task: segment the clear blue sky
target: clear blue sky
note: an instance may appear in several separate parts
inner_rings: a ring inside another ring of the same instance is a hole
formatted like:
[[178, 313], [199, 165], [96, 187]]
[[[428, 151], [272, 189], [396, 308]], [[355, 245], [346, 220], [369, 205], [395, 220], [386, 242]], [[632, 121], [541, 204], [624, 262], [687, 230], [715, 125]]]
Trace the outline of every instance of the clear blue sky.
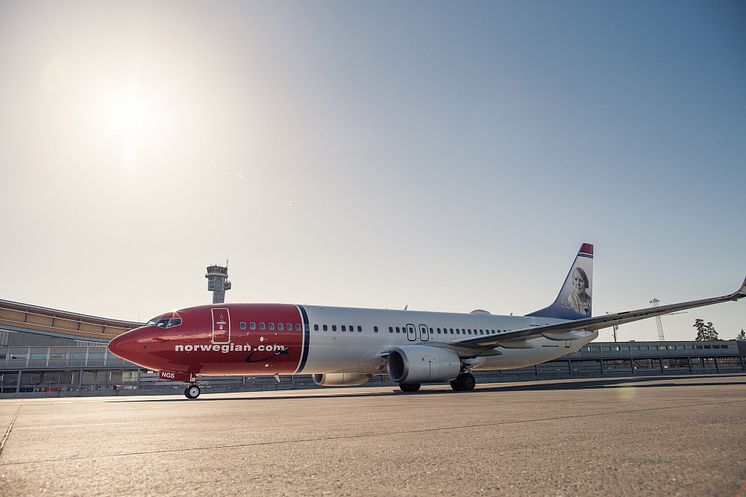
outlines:
[[[720, 294], [735, 289], [746, 273], [746, 161], [746, 5], [742, 2], [245, 2], [212, 4], [177, 2], [107, 4], [3, 1], [0, 7], [0, 202], [6, 236], [0, 247], [0, 298], [126, 319], [145, 319], [165, 310], [209, 302], [203, 266], [229, 258], [234, 286], [227, 299], [455, 311], [484, 308], [496, 313], [527, 313], [551, 302], [581, 241], [596, 244], [594, 314], [644, 307], [653, 296], [665, 303]], [[726, 304], [663, 319], [668, 339], [690, 339], [695, 316], [712, 322], [726, 339], [746, 327], [746, 305]], [[655, 339], [655, 321], [621, 327], [624, 339]]]

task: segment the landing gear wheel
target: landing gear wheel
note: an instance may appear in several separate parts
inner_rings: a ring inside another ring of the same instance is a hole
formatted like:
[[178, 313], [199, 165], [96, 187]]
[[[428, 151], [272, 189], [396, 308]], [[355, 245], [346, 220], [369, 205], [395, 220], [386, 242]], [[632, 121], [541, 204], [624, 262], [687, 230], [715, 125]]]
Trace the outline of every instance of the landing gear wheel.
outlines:
[[416, 392], [420, 390], [421, 384], [419, 383], [415, 383], [403, 384], [403, 383], [399, 385], [402, 392]]
[[474, 376], [470, 373], [460, 373], [454, 380], [450, 382], [451, 386], [454, 391], [470, 391], [474, 390], [476, 383]]
[[187, 387], [186, 387], [184, 391], [184, 395], [190, 400], [195, 399], [200, 395], [201, 391], [200, 387], [196, 384], [192, 384]]

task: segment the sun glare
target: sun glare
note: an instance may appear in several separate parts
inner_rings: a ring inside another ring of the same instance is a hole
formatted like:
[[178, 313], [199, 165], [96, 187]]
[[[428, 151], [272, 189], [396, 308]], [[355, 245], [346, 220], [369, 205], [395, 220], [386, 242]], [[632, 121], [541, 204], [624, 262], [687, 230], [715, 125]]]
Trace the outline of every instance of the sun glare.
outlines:
[[106, 142], [117, 150], [123, 160], [131, 165], [145, 148], [157, 143], [164, 128], [164, 112], [157, 94], [136, 85], [131, 85], [112, 91], [106, 92], [102, 95], [100, 109], [101, 115], [100, 130]]
[[109, 111], [110, 125], [114, 132], [129, 140], [136, 139], [140, 140], [145, 138], [153, 131], [154, 111], [152, 103], [147, 101], [142, 95], [132, 92], [122, 95], [116, 95], [112, 98]]

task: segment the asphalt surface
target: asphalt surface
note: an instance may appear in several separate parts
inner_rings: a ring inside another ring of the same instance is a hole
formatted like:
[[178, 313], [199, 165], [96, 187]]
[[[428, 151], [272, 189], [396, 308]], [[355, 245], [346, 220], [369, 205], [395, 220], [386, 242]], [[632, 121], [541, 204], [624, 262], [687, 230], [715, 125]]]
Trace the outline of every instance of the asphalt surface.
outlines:
[[684, 377], [661, 379], [607, 379], [479, 385], [475, 392], [454, 393], [444, 386], [425, 387], [419, 394], [394, 393], [391, 388], [355, 388], [231, 394], [203, 394], [196, 402], [177, 397], [118, 397], [0, 400], [0, 494], [6, 496], [71, 495], [262, 495], [575, 495], [743, 496], [746, 476], [746, 375], [721, 377]]

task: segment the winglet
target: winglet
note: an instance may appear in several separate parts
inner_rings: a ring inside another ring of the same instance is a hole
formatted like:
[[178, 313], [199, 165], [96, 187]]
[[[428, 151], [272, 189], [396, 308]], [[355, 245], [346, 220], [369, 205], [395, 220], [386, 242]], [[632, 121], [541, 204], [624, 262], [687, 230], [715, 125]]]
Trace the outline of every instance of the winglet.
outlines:
[[738, 298], [740, 298], [746, 296], [746, 277], [740, 289], [736, 292], [739, 296]]

